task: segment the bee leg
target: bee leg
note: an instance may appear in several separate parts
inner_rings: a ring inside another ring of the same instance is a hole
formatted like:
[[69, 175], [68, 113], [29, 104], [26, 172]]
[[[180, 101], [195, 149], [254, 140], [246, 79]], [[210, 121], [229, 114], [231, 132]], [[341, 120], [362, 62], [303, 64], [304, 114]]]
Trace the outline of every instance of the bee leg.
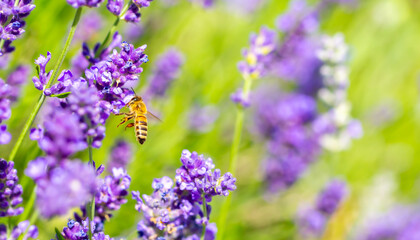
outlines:
[[134, 123], [130, 123], [126, 125], [125, 130], [128, 128], [134, 127]]
[[131, 117], [126, 117], [123, 119], [121, 121], [117, 126], [118, 127], [123, 124], [129, 120], [133, 118], [133, 116]]

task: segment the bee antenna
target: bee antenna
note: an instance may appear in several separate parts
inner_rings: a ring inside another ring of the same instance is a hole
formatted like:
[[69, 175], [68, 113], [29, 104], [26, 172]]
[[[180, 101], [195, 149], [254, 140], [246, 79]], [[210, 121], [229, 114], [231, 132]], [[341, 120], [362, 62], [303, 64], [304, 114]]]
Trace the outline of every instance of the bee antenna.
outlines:
[[133, 88], [132, 86], [131, 88], [132, 90], [136, 96], [137, 96], [137, 95], [134, 89]]

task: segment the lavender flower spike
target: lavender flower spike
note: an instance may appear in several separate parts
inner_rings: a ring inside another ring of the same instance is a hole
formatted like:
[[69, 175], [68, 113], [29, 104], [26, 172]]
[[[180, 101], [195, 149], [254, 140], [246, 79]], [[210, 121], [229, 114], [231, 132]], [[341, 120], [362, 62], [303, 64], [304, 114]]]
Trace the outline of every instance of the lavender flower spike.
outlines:
[[23, 192], [22, 186], [18, 184], [17, 170], [14, 167], [14, 162], [10, 161], [10, 163], [3, 159], [0, 159], [0, 217], [7, 217], [20, 215], [23, 211], [23, 207], [17, 207], [17, 205], [21, 204], [23, 200], [21, 196]]
[[184, 58], [182, 54], [177, 50], [175, 48], [171, 48], [161, 55], [158, 59], [156, 63], [154, 71], [151, 77], [150, 83], [148, 88], [146, 91], [146, 95], [150, 97], [160, 97], [164, 96], [171, 83], [177, 78], [180, 72], [180, 69], [184, 62]]
[[29, 226], [29, 221], [25, 221], [21, 222], [11, 230], [11, 233], [7, 234], [7, 228], [4, 224], [0, 224], [0, 239], [15, 240], [19, 239], [23, 233], [24, 234], [27, 231], [26, 235], [22, 236], [24, 240], [28, 239], [36, 239], [38, 236], [38, 231], [37, 227], [33, 225]]

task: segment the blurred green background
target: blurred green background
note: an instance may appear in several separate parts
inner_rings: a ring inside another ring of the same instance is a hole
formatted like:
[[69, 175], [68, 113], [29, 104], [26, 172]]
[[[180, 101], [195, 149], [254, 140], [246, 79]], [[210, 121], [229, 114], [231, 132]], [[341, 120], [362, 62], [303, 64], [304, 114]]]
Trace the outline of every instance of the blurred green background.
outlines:
[[[396, 202], [405, 203], [416, 202], [419, 197], [419, 139], [420, 107], [418, 103], [418, 75], [420, 67], [420, 3], [415, 0], [360, 0], [358, 7], [353, 9], [335, 8], [322, 18], [322, 30], [329, 34], [343, 32], [352, 50], [349, 98], [353, 105], [353, 115], [362, 121], [365, 133], [363, 138], [356, 141], [349, 150], [339, 153], [324, 153], [320, 158], [292, 188], [277, 196], [267, 196], [262, 185], [261, 161], [265, 156], [263, 143], [249, 132], [253, 117], [249, 111], [240, 150], [236, 176], [238, 189], [233, 195], [225, 239], [296, 239], [292, 222], [301, 204], [311, 204], [325, 182], [336, 176], [347, 180], [351, 188], [351, 195], [343, 206], [330, 222], [323, 239], [350, 239], [366, 217], [382, 212]], [[184, 54], [186, 61], [180, 76], [171, 87], [166, 97], [148, 103], [151, 109], [160, 114], [163, 123], [150, 123], [148, 140], [142, 147], [135, 141], [134, 132], [115, 127], [119, 121], [119, 117], [111, 117], [107, 124], [107, 135], [101, 148], [93, 151], [96, 163], [106, 163], [110, 148], [117, 139], [124, 139], [132, 143], [134, 154], [128, 170], [133, 179], [131, 189], [148, 194], [152, 191], [151, 184], [153, 179], [167, 175], [173, 177], [180, 164], [179, 158], [182, 150], [187, 149], [211, 156], [216, 164], [223, 172], [227, 170], [236, 111], [228, 96], [243, 83], [235, 64], [241, 59], [241, 49], [247, 46], [250, 33], [258, 31], [262, 24], [273, 28], [276, 17], [285, 11], [288, 5], [287, 0], [271, 0], [253, 13], [238, 13], [220, 3], [208, 10], [184, 1], [169, 7], [155, 0], [150, 7], [142, 11], [142, 23], [145, 33], [136, 41], [136, 45], [146, 44], [150, 61], [145, 64], [138, 93], [146, 86], [156, 58], [169, 47], [174, 46]], [[51, 50], [53, 57], [49, 67], [53, 66], [61, 51], [75, 10], [63, 0], [35, 0], [36, 8], [27, 19], [26, 32], [21, 39], [15, 42], [16, 47], [9, 70], [17, 64], [31, 64], [41, 54]], [[10, 146], [0, 146], [0, 157], [7, 157], [14, 141], [38, 98], [38, 93], [28, 78], [23, 97], [13, 108], [11, 119], [6, 122], [14, 137]], [[130, 199], [105, 227], [106, 233], [114, 237], [132, 234], [141, 215], [134, 210], [134, 202]], [[204, 133], [192, 132], [187, 125], [188, 113], [195, 104], [216, 106], [221, 113], [210, 132]], [[26, 139], [16, 159], [16, 164], [21, 170], [23, 165], [40, 154], [36, 143]], [[88, 10], [100, 12], [104, 20], [101, 30], [88, 39], [91, 46], [104, 38], [114, 19], [103, 4], [99, 9]], [[48, 221], [38, 220], [37, 224], [40, 229], [40, 239], [52, 239], [54, 227], [62, 228], [67, 221], [65, 217]], [[75, 40], [63, 66], [68, 69], [72, 59], [80, 50], [81, 42]], [[216, 197], [212, 203], [213, 209], [210, 221], [217, 221], [222, 200]], [[1, 77], [6, 78], [9, 71], [1, 69]], [[76, 157], [86, 160], [87, 152]], [[123, 23], [119, 27], [122, 33], [127, 24]]]

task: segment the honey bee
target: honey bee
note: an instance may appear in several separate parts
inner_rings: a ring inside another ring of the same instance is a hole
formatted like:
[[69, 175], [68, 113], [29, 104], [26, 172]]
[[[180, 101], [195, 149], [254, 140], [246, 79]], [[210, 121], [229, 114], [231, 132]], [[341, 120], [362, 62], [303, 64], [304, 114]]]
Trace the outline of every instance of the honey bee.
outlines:
[[153, 114], [148, 111], [146, 105], [141, 97], [136, 95], [125, 105], [129, 108], [129, 112], [125, 113], [119, 113], [115, 115], [123, 115], [125, 116], [117, 126], [117, 127], [134, 118], [134, 123], [130, 123], [126, 125], [125, 129], [135, 127], [135, 135], [139, 143], [142, 144], [146, 141], [147, 137], [147, 131], [148, 127], [147, 122], [147, 116], [155, 119], [159, 121], [161, 120]]

